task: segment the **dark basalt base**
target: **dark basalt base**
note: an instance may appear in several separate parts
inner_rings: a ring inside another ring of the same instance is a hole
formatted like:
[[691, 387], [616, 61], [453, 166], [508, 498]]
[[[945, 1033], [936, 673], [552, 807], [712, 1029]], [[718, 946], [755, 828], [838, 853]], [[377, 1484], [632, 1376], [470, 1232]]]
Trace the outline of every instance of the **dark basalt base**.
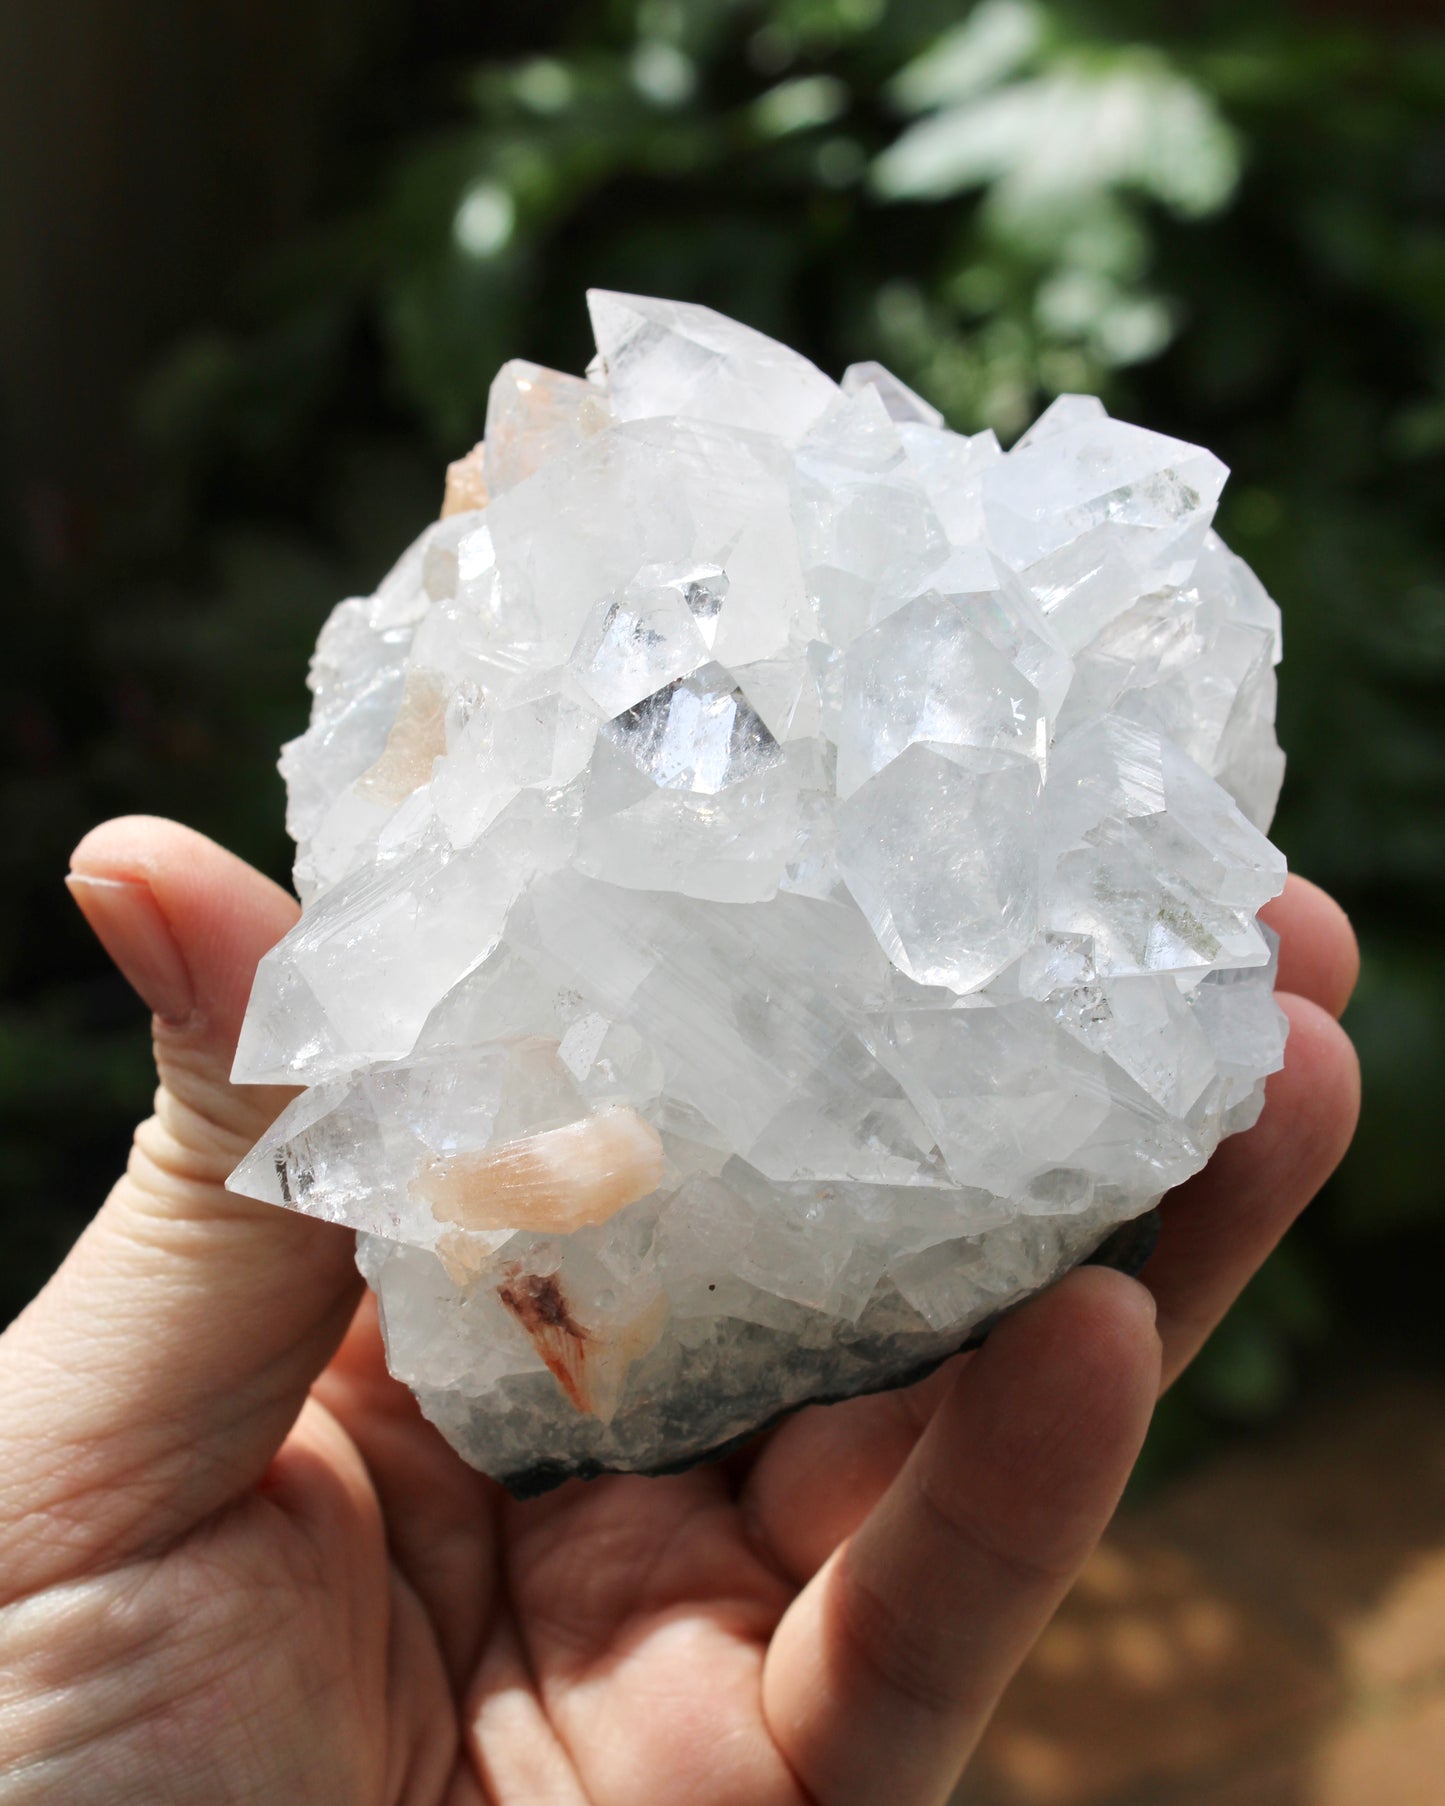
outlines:
[[[540, 1496], [572, 1479], [591, 1480], [610, 1473], [631, 1472], [654, 1478], [685, 1471], [693, 1467], [723, 1459], [806, 1406], [838, 1403], [867, 1393], [900, 1389], [924, 1379], [953, 1354], [979, 1347], [1006, 1313], [1002, 1312], [981, 1324], [952, 1353], [924, 1362], [873, 1387], [857, 1388], [843, 1393], [814, 1395], [778, 1412], [773, 1418], [700, 1454], [645, 1469], [618, 1469], [596, 1462], [543, 1461], [500, 1479], [501, 1483], [515, 1499], [524, 1500]], [[1160, 1220], [1158, 1207], [1115, 1229], [1079, 1265], [1100, 1265], [1137, 1277], [1154, 1251], [1159, 1237]]]

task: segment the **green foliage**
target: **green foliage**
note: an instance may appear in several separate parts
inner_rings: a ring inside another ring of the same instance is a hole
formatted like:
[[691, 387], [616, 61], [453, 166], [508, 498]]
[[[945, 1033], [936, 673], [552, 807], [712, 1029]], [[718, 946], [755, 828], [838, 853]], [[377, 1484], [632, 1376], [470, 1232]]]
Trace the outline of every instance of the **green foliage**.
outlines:
[[[1198, 1412], [1257, 1418], [1287, 1397], [1297, 1352], [1323, 1341], [1358, 1239], [1445, 1225], [1425, 1123], [1445, 1080], [1445, 994], [1435, 923], [1445, 882], [1445, 597], [1437, 520], [1445, 440], [1445, 39], [1225, 3], [1162, 10], [1122, 0], [988, 0], [964, 11], [941, 0], [594, 0], [547, 13], [516, 56], [489, 58], [484, 40], [362, 72], [355, 138], [336, 143], [325, 203], [304, 235], [239, 280], [233, 309], [163, 359], [141, 398], [146, 508], [113, 526], [85, 581], [47, 597], [20, 668], [66, 655], [81, 668], [59, 703], [67, 752], [0, 790], [12, 960], [29, 981], [0, 1026], [0, 1052], [42, 1035], [85, 1073], [99, 1043], [54, 990], [80, 943], [46, 933], [65, 844], [87, 820], [120, 806], [176, 811], [279, 871], [285, 862], [273, 749], [304, 717], [304, 655], [330, 601], [373, 580], [434, 506], [440, 463], [480, 434], [490, 374], [510, 354], [577, 369], [588, 354], [580, 291], [590, 284], [701, 299], [801, 346], [827, 368], [878, 355], [962, 426], [1015, 434], [1052, 392], [1094, 390], [1117, 411], [1216, 447], [1235, 469], [1221, 524], [1286, 610], [1281, 733], [1292, 759], [1278, 832], [1293, 861], [1344, 898], [1366, 943], [1366, 976], [1351, 1020], [1366, 1059], [1368, 1107], [1361, 1142], [1293, 1265], [1269, 1268], [1193, 1382]], [[63, 1156], [30, 1129], [34, 1074], [11, 1051], [0, 1066], [0, 1112], [18, 1137], [24, 1184], [54, 1186]], [[362, 131], [384, 87], [388, 125], [380, 140]], [[93, 1084], [83, 1106], [102, 1118], [117, 1089]]]

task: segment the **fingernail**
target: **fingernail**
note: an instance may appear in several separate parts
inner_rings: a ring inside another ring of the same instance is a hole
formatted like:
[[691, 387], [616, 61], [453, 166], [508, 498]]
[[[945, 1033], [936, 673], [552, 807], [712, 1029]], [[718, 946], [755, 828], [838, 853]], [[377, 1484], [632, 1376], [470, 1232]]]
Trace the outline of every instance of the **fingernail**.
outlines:
[[195, 1005], [191, 976], [170, 927], [149, 885], [144, 880], [108, 878], [71, 872], [65, 882], [88, 923], [124, 977], [154, 1014], [173, 1024], [187, 1018]]

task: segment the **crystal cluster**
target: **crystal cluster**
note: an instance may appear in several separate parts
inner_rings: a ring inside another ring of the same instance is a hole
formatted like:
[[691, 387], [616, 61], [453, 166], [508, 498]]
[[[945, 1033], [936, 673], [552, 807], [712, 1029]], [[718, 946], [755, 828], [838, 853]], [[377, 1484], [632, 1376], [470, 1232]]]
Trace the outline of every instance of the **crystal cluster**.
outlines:
[[1063, 396], [1007, 454], [990, 433], [964, 438], [878, 364], [854, 365], [837, 385], [792, 351], [698, 306], [594, 292], [595, 361], [584, 380], [512, 361], [492, 385], [483, 446], [452, 470], [447, 505], [370, 598], [342, 602], [317, 645], [310, 728], [283, 753], [304, 916], [259, 967], [234, 1077], [306, 1087], [232, 1177], [235, 1189], [357, 1228], [359, 1264], [380, 1297], [390, 1364], [465, 1458], [521, 1491], [604, 1469], [657, 1471], [701, 1459], [797, 1404], [894, 1384], [954, 1351], [979, 1325], [1058, 1275], [1203, 1164], [1221, 1137], [1252, 1122], [1283, 1047], [1270, 940], [1255, 918], [1285, 877], [1266, 835], [1283, 767], [1272, 729], [1279, 613], [1210, 526], [1226, 470], [1207, 451], [1109, 419], [1096, 400]]

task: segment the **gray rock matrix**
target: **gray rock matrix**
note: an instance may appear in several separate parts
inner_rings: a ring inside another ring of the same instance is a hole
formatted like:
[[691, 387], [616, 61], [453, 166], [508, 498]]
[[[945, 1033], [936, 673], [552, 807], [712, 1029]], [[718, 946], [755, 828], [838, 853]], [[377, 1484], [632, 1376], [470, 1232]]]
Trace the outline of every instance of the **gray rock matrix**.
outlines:
[[234, 1078], [306, 1087], [232, 1176], [233, 1189], [357, 1229], [359, 1264], [380, 1298], [389, 1362], [465, 1459], [522, 1491], [598, 1470], [662, 1471], [710, 1455], [796, 1405], [900, 1383], [1060, 1273], [1202, 1166], [1222, 1136], [1252, 1124], [1285, 1039], [1259, 907], [1282, 888], [1286, 865], [1266, 837], [1284, 765], [1273, 733], [1279, 611], [1210, 527], [1226, 469], [1207, 451], [1110, 419], [1095, 399], [1061, 396], [1007, 454], [990, 433], [963, 437], [878, 364], [854, 365], [837, 385], [790, 349], [700, 307], [596, 291], [589, 298], [598, 354], [584, 379], [508, 362], [492, 386], [483, 447], [454, 469], [449, 504], [369, 598], [342, 601], [323, 630], [311, 668], [312, 723], [282, 754], [303, 918], [258, 969]]

